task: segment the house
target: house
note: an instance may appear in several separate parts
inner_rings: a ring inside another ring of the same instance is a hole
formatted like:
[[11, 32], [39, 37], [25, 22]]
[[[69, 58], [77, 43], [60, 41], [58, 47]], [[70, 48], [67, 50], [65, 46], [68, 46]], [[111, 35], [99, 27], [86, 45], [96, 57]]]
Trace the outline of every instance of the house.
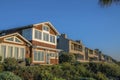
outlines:
[[79, 40], [75, 41], [70, 39], [68, 39], [66, 34], [61, 34], [58, 39], [58, 43], [57, 48], [61, 49], [66, 52], [71, 53], [73, 53], [75, 56], [78, 62], [79, 61], [84, 62], [85, 60], [85, 54], [84, 50], [85, 48], [81, 41]]
[[[4, 36], [11, 34], [18, 33], [19, 36], [20, 34], [22, 38], [23, 37], [26, 41], [30, 43], [31, 45], [29, 52], [30, 52], [28, 56], [31, 58], [32, 58], [32, 63], [35, 64], [58, 64], [59, 59], [58, 55], [59, 57], [59, 51], [61, 50], [57, 49], [57, 37], [59, 34], [59, 33], [55, 28], [50, 22], [44, 22], [42, 23], [34, 24], [30, 25], [17, 28], [10, 29], [1, 31], [0, 33], [1, 37]], [[14, 53], [15, 55], [15, 52]]]
[[100, 54], [98, 50], [99, 49], [96, 49], [94, 50], [87, 47], [85, 47], [85, 51], [86, 57], [85, 56], [86, 61], [95, 61], [95, 62], [99, 61], [100, 56], [98, 55]]
[[30, 53], [30, 47], [32, 44], [27, 40], [19, 34], [17, 33], [12, 33], [14, 34], [3, 35], [5, 36], [0, 36], [0, 56], [2, 56], [2, 62], [5, 58], [9, 57], [13, 57], [17, 59], [20, 59], [25, 60], [25, 58], [28, 58]]

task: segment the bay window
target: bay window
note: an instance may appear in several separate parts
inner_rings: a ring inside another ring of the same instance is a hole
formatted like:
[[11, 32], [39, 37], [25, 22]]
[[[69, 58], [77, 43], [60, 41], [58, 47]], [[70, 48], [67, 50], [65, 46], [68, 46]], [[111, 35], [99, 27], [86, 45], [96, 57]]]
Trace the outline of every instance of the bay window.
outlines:
[[0, 56], [2, 56], [2, 60], [3, 60], [8, 57], [12, 57], [16, 59], [23, 59], [24, 61], [25, 57], [25, 48], [22, 46], [13, 45], [5, 44], [3, 45], [2, 43], [0, 46]]

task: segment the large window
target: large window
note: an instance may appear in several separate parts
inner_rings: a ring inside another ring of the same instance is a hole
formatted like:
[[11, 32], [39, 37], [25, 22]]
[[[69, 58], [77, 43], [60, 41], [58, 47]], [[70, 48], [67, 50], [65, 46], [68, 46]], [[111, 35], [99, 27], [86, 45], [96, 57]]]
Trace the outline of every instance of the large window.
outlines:
[[40, 39], [41, 41], [42, 35], [41, 31], [37, 30], [35, 30], [35, 39]]
[[25, 48], [21, 46], [11, 45], [0, 45], [1, 49], [0, 50], [0, 55], [2, 56], [2, 60], [3, 60], [8, 57], [14, 57], [16, 59], [23, 59], [24, 61], [25, 57]]
[[45, 41], [49, 41], [49, 34], [45, 33], [43, 33], [43, 40]]
[[40, 51], [34, 51], [34, 61], [44, 61], [44, 52]]
[[50, 42], [55, 43], [55, 36], [51, 35], [50, 36]]

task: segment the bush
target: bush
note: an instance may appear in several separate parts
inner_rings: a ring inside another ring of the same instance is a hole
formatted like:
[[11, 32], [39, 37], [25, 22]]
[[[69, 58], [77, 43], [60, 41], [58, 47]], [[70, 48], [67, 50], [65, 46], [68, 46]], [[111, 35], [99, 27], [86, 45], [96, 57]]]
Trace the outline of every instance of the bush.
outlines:
[[3, 63], [5, 71], [6, 70], [7, 71], [11, 71], [15, 70], [16, 66], [18, 66], [17, 60], [14, 58], [5, 58]]
[[2, 61], [2, 56], [0, 56], [0, 61]]
[[4, 69], [4, 66], [0, 63], [0, 71], [1, 73]]
[[30, 66], [32, 59], [31, 58], [27, 58], [25, 59], [26, 63], [26, 66]]
[[70, 53], [63, 53], [65, 52], [61, 53], [61, 55], [59, 57], [59, 63], [69, 62], [70, 63], [74, 63], [76, 60], [74, 54]]
[[0, 80], [23, 80], [21, 78], [15, 75], [13, 74], [15, 73], [10, 72], [6, 71], [8, 72], [4, 72], [0, 73]]
[[108, 79], [103, 73], [99, 72], [98, 72], [96, 76], [96, 79], [99, 80], [108, 80]]

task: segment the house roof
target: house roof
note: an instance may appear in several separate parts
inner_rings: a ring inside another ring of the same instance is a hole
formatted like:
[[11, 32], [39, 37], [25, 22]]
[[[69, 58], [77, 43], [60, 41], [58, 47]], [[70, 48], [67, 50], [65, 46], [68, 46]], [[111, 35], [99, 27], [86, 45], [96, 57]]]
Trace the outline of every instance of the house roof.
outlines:
[[1, 38], [2, 38], [10, 36], [19, 36], [20, 37], [26, 42], [30, 45], [32, 46], [32, 44], [26, 39], [18, 33], [11, 33], [13, 34], [9, 34], [1, 36], [0, 37]]
[[60, 34], [56, 29], [51, 23], [52, 22], [41, 22], [43, 23], [33, 24], [29, 25], [20, 27], [9, 29], [0, 31], [0, 35], [3, 33], [10, 33], [8, 32], [12, 33], [18, 30], [26, 29], [36, 27], [37, 25], [44, 24], [49, 24], [49, 26], [58, 34], [56, 35], [60, 35]]
[[44, 22], [36, 24], [33, 24], [33, 26], [36, 26], [41, 24], [45, 24], [45, 23], [49, 24], [49, 28], [50, 27], [58, 34], [56, 35], [60, 35], [60, 34], [52, 24], [52, 23], [48, 21], [49, 22]]

